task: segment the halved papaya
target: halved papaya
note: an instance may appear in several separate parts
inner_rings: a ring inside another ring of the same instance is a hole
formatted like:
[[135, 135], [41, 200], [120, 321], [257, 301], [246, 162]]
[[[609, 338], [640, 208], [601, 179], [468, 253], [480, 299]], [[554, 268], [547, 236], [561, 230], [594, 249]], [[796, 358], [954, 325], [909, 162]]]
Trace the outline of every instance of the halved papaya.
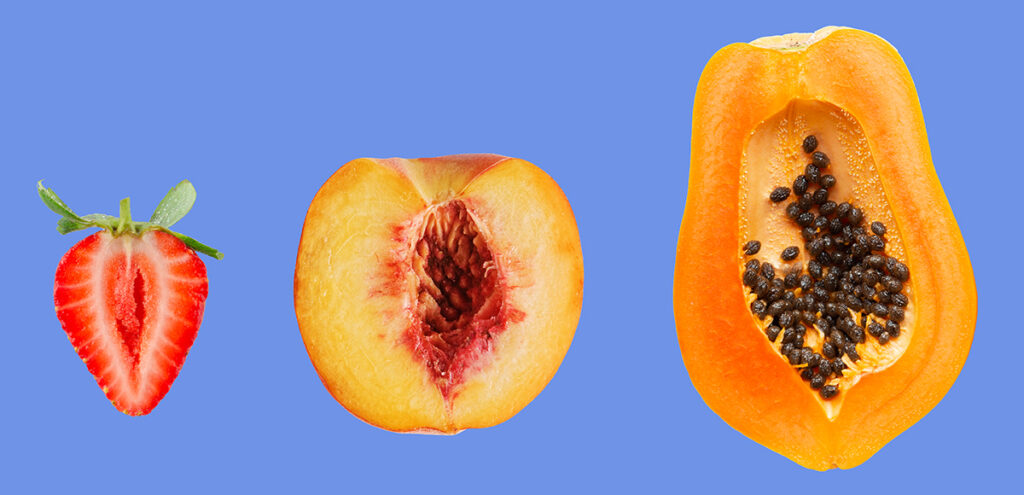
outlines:
[[952, 386], [969, 352], [976, 318], [977, 300], [972, 270], [965, 245], [933, 166], [919, 101], [910, 75], [897, 51], [882, 38], [856, 29], [828, 27], [815, 32], [770, 37], [724, 47], [709, 61], [699, 81], [694, 106], [689, 189], [676, 252], [674, 306], [678, 338], [689, 377], [706, 403], [725, 421], [746, 436], [808, 468], [819, 470], [856, 467], [930, 411]]

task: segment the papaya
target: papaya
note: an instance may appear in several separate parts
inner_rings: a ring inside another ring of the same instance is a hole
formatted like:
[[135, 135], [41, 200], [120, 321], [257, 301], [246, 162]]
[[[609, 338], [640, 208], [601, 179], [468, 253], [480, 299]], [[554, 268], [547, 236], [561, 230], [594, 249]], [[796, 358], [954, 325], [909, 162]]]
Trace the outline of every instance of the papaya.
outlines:
[[933, 166], [924, 121], [914, 83], [899, 53], [881, 37], [856, 29], [828, 27], [813, 33], [795, 33], [725, 46], [709, 60], [700, 78], [694, 102], [689, 185], [677, 247], [673, 297], [677, 335], [686, 370], [700, 396], [727, 424], [753, 440], [809, 469], [855, 468], [929, 412], [951, 388], [968, 355], [976, 322], [977, 296], [967, 249]]

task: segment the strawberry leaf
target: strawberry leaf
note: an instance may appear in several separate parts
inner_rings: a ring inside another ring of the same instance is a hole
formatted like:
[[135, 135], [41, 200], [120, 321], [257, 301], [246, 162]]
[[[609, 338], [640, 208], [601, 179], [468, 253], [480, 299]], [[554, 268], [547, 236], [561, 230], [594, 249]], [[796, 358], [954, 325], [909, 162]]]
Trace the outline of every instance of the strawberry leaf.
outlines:
[[41, 179], [37, 184], [37, 190], [40, 197], [47, 207], [59, 215], [65, 218], [79, 221], [83, 223], [88, 223], [73, 212], [56, 194], [52, 189], [47, 188], [42, 185]]
[[189, 181], [183, 180], [169, 191], [157, 206], [149, 222], [165, 227], [169, 227], [177, 222], [190, 211], [196, 199], [196, 190]]
[[81, 218], [91, 224], [106, 228], [112, 228], [118, 223], [118, 218], [110, 215], [96, 213], [82, 216]]
[[190, 248], [197, 252], [210, 256], [221, 261], [224, 257], [224, 254], [214, 248], [207, 246], [196, 240], [186, 235], [171, 231], [168, 231], [182, 241]]
[[43, 186], [41, 180], [37, 184], [37, 191], [44, 204], [61, 217], [58, 221], [57, 230], [63, 234], [92, 227], [96, 227], [108, 230], [115, 236], [126, 234], [139, 236], [150, 230], [160, 230], [176, 236], [192, 250], [212, 257], [219, 260], [225, 258], [223, 253], [188, 236], [172, 231], [168, 227], [181, 219], [192, 207], [196, 198], [196, 191], [189, 181], [184, 180], [169, 191], [157, 207], [150, 222], [132, 221], [129, 198], [124, 198], [119, 204], [119, 217], [103, 214], [93, 214], [78, 216], [50, 189]]
[[83, 223], [67, 217], [64, 217], [59, 219], [57, 225], [57, 229], [60, 234], [66, 234], [71, 232], [88, 228], [94, 225], [88, 222]]

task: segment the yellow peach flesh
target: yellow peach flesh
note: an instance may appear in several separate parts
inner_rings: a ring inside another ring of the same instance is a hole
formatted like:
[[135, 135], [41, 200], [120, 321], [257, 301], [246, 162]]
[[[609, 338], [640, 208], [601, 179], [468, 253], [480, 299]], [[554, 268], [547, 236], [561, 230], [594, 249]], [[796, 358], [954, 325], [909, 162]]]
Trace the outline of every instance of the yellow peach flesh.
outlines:
[[[299, 250], [295, 281], [295, 306], [300, 328], [310, 357], [326, 387], [341, 404], [366, 422], [394, 431], [429, 431], [447, 433], [493, 425], [508, 419], [533, 399], [552, 377], [570, 345], [581, 307], [583, 271], [579, 239], [571, 209], [557, 185], [543, 171], [525, 161], [492, 155], [458, 155], [431, 159], [358, 159], [342, 167], [319, 191], [308, 211]], [[474, 356], [464, 374], [447, 389], [409, 342], [422, 329], [424, 317], [418, 297], [424, 275], [413, 268], [417, 247], [430, 216], [454, 202], [465, 207], [494, 258], [502, 290], [502, 329], [489, 336], [484, 352]]]

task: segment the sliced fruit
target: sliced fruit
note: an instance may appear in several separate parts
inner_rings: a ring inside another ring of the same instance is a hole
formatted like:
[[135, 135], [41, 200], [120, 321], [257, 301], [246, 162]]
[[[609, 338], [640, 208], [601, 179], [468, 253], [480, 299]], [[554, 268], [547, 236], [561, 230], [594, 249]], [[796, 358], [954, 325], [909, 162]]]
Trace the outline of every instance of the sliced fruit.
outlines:
[[343, 166], [320, 189], [308, 210], [300, 243], [295, 276], [295, 310], [307, 350], [324, 385], [343, 406], [363, 420], [388, 430], [454, 433], [464, 429], [487, 427], [507, 420], [531, 401], [551, 379], [570, 345], [581, 310], [583, 275], [581, 250], [573, 212], [557, 184], [536, 166], [521, 160], [493, 155], [459, 155], [424, 159], [357, 159]]
[[193, 249], [198, 249], [220, 259], [220, 253], [191, 239], [167, 230], [190, 209], [195, 198], [194, 188], [186, 181], [172, 189], [158, 207], [150, 222], [131, 221], [128, 199], [122, 200], [120, 217], [101, 215], [76, 216], [53, 192], [39, 184], [39, 194], [48, 207], [62, 216], [57, 229], [62, 233], [92, 227], [105, 229], [85, 238], [70, 249], [61, 259], [55, 276], [54, 297], [57, 316], [71, 343], [108, 398], [117, 409], [128, 415], [148, 414], [167, 393], [180, 370], [199, 329], [208, 292], [206, 268]]
[[912, 80], [896, 50], [878, 36], [852, 29], [826, 28], [812, 34], [793, 34], [726, 46], [710, 60], [698, 84], [693, 125], [690, 186], [677, 249], [674, 296], [677, 333], [688, 373], [705, 402], [731, 426], [758, 442], [807, 467], [819, 470], [856, 467], [927, 413], [951, 387], [967, 356], [976, 319], [976, 293], [968, 253], [933, 167], [922, 115]]

